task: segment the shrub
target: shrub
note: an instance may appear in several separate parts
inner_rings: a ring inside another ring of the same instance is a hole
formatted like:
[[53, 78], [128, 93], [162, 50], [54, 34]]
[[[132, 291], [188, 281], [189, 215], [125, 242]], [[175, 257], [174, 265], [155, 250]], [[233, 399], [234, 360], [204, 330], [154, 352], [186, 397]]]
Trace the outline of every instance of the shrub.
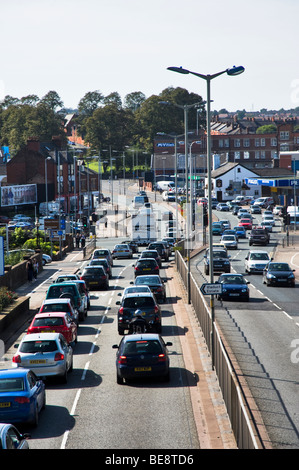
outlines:
[[8, 306], [17, 298], [17, 294], [13, 292], [8, 290], [8, 288], [4, 287], [0, 287], [0, 311], [1, 311]]

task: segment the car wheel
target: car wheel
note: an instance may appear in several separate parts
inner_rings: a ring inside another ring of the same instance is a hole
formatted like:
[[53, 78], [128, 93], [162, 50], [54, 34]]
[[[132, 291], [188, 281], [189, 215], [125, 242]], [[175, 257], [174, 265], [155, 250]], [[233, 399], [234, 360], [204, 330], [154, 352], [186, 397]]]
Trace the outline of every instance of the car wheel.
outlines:
[[38, 413], [38, 408], [36, 404], [34, 416], [30, 424], [31, 424], [32, 427], [37, 427], [38, 425], [39, 416]]
[[65, 371], [63, 375], [62, 377], [61, 375], [61, 383], [66, 384], [67, 382], [67, 378], [68, 372], [65, 368]]
[[117, 374], [117, 384], [123, 385], [121, 384], [125, 383], [123, 382], [123, 378], [121, 377]]

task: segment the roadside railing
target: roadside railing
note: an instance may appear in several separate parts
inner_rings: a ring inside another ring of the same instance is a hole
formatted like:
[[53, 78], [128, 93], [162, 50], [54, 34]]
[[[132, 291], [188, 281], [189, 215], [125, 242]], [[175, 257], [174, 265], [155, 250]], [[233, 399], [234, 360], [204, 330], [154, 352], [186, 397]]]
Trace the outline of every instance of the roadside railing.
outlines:
[[[260, 438], [258, 429], [255, 423], [241, 386], [226, 349], [219, 329], [216, 321], [212, 324], [211, 313], [203, 295], [200, 293], [200, 288], [191, 272], [190, 277], [190, 301], [197, 317], [201, 328], [209, 351], [214, 360], [214, 365], [223, 397], [230, 420], [233, 432], [239, 449], [263, 449], [264, 446]], [[179, 250], [175, 252], [176, 267], [179, 274], [185, 287], [187, 286], [187, 280], [188, 268]], [[214, 339], [212, 342], [212, 331], [214, 334]]]

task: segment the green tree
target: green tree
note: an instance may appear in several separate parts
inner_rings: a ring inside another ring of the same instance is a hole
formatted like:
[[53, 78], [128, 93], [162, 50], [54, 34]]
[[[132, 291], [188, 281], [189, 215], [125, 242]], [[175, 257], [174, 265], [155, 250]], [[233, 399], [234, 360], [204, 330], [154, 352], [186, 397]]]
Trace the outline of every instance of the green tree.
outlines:
[[270, 125], [265, 125], [261, 126], [256, 130], [256, 134], [276, 134], [277, 132], [277, 128], [275, 124], [268, 124]]

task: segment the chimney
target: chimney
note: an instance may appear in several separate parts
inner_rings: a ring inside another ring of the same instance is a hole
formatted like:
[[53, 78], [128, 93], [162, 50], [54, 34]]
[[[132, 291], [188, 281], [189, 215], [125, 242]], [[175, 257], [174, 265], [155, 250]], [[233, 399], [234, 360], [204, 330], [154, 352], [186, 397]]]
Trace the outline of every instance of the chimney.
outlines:
[[27, 140], [27, 149], [32, 151], [39, 152], [40, 150], [40, 143], [38, 138], [36, 137], [32, 137]]

